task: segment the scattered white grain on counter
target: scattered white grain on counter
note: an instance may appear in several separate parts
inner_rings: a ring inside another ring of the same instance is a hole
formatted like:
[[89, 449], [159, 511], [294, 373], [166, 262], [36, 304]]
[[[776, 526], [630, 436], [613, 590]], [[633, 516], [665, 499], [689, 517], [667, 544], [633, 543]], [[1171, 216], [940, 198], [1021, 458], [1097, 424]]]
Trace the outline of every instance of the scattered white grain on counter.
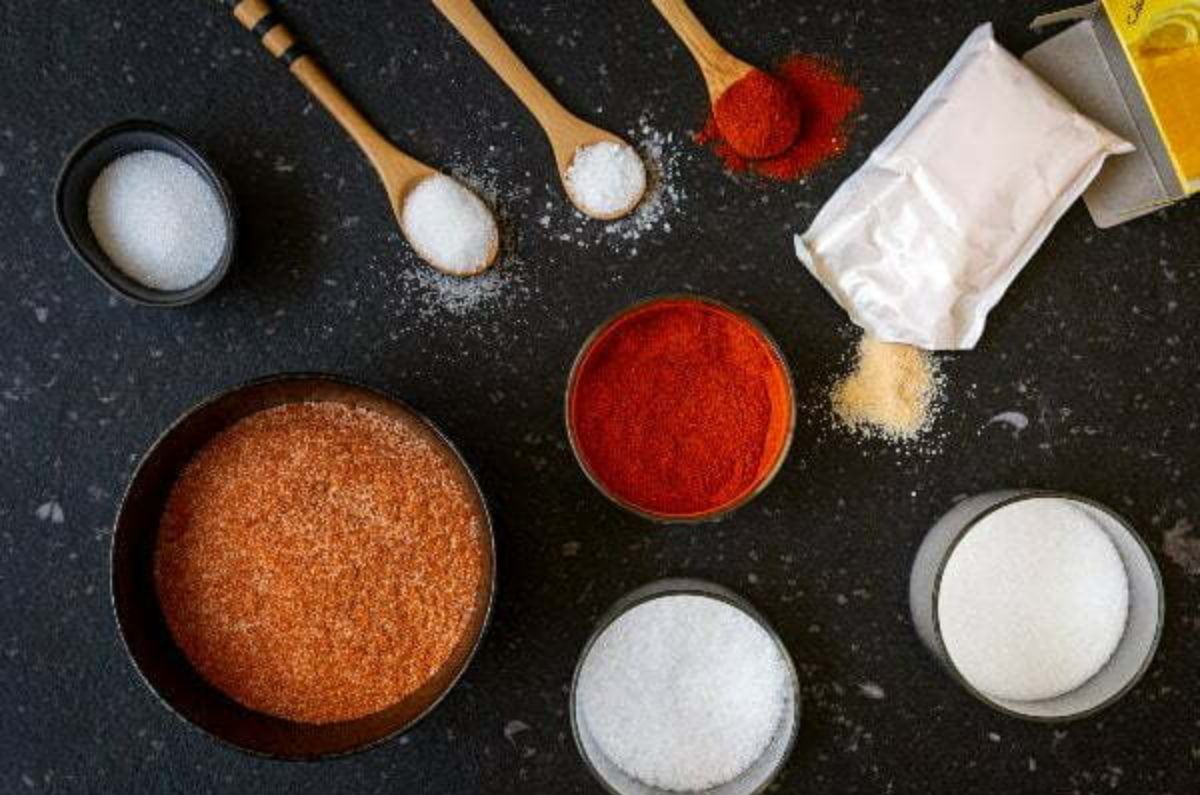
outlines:
[[977, 689], [993, 697], [1021, 701], [1043, 700], [1067, 693], [1086, 682], [1108, 661], [1124, 633], [1129, 601], [1127, 577], [1121, 557], [1106, 531], [1085, 509], [1056, 498], [1033, 498], [1012, 503], [985, 516], [958, 543], [945, 567], [938, 596], [939, 625], [946, 649], [961, 675]]
[[146, 150], [123, 155], [106, 166], [90, 189], [88, 204], [89, 223], [97, 241], [116, 267], [133, 279], [150, 288], [165, 291], [181, 290], [194, 286], [211, 273], [221, 258], [229, 231], [219, 195], [200, 173], [182, 159], [163, 152]]
[[645, 193], [647, 182], [646, 168], [640, 156], [631, 146], [605, 141], [578, 148], [566, 173], [570, 194], [583, 210], [594, 216], [604, 217], [624, 214], [633, 208]]
[[499, 234], [495, 220], [490, 210], [479, 197], [455, 179], [442, 174], [435, 174], [420, 181], [405, 197], [401, 215], [401, 225], [408, 240], [422, 257], [443, 271], [460, 276], [472, 275], [481, 272], [493, 261], [499, 242]]
[[636, 606], [612, 623], [593, 644], [579, 674], [576, 698], [579, 717], [605, 757], [624, 772], [646, 784], [673, 791], [702, 790], [731, 781], [748, 769], [764, 752], [777, 731], [789, 702], [785, 661], [771, 636], [749, 616], [725, 602], [704, 596], [678, 595], [660, 597]]

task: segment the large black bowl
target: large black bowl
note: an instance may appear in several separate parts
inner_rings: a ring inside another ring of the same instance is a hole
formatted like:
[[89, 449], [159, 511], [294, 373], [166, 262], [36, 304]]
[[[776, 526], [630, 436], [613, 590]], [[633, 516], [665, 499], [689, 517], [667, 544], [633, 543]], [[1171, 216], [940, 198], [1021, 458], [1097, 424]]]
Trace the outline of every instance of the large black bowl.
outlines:
[[[147, 685], [170, 710], [208, 734], [246, 752], [282, 759], [317, 760], [360, 751], [406, 731], [436, 707], [461, 676], [479, 644], [490, 616], [495, 587], [495, 556], [493, 532], [485, 501], [471, 472], [453, 445], [428, 420], [398, 401], [372, 389], [328, 375], [287, 374], [257, 380], [220, 394], [190, 409], [160, 436], [142, 459], [128, 487], [116, 519], [111, 560], [112, 599], [119, 629], [130, 658]], [[380, 712], [359, 719], [321, 725], [292, 722], [244, 707], [205, 681], [174, 642], [159, 605], [153, 575], [153, 560], [160, 520], [173, 482], [194, 454], [220, 431], [249, 414], [284, 404], [310, 401], [332, 401], [412, 420], [458, 459], [476, 498], [487, 540], [485, 581], [471, 625], [446, 666], [421, 690]]]

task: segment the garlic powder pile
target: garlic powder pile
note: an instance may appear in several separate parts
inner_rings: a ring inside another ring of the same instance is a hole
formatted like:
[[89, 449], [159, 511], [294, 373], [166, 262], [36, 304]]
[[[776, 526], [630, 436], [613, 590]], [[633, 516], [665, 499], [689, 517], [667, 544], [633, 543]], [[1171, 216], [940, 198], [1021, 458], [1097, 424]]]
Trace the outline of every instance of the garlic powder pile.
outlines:
[[859, 343], [857, 364], [853, 372], [834, 386], [831, 396], [832, 408], [837, 419], [848, 427], [866, 435], [901, 441], [914, 439], [929, 426], [939, 390], [938, 376], [930, 355], [924, 350], [904, 344], [884, 342], [865, 334]]

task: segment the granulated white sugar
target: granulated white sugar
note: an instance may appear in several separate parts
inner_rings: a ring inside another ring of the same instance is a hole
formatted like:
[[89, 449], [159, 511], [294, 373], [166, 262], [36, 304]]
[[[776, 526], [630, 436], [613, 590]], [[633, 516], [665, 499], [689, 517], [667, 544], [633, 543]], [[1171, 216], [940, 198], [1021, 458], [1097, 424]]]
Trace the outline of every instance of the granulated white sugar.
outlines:
[[149, 288], [166, 291], [182, 290], [197, 284], [213, 271], [221, 258], [229, 231], [219, 195], [200, 173], [182, 159], [163, 152], [146, 150], [124, 155], [106, 166], [90, 189], [88, 203], [89, 224], [99, 245], [121, 271]]
[[488, 267], [494, 259], [499, 243], [499, 234], [495, 220], [490, 210], [479, 197], [455, 179], [442, 174], [434, 174], [420, 181], [405, 197], [401, 217], [401, 224], [406, 237], [420, 256], [442, 271], [461, 276], [476, 274]]
[[953, 663], [965, 679], [977, 689], [995, 698], [1028, 701], [1049, 699], [1074, 690], [1098, 672], [1110, 658], [1124, 632], [1128, 608], [1128, 582], [1121, 558], [1105, 530], [1083, 508], [1058, 498], [1035, 498], [1012, 503], [986, 516], [966, 534], [952, 552], [941, 581], [937, 605], [942, 638]]
[[607, 759], [631, 776], [648, 785], [674, 791], [702, 790], [734, 780], [761, 756], [778, 729], [788, 703], [786, 665], [774, 641], [760, 625], [737, 608], [713, 598], [687, 595], [657, 597], [630, 610], [609, 626], [591, 648], [579, 675], [576, 694], [578, 715]]
[[624, 214], [633, 208], [645, 193], [647, 182], [645, 165], [636, 151], [631, 146], [605, 141], [578, 148], [566, 173], [568, 189], [574, 201], [588, 214], [599, 217], [611, 217]]

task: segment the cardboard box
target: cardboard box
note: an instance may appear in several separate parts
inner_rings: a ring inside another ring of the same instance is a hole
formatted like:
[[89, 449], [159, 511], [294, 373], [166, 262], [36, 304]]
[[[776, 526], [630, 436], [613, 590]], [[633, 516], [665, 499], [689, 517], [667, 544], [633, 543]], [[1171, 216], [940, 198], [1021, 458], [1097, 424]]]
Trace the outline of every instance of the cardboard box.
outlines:
[[1071, 21], [1076, 23], [1025, 54], [1023, 60], [1083, 112], [1136, 145], [1137, 152], [1111, 158], [1083, 197], [1096, 225], [1105, 228], [1139, 217], [1200, 191], [1200, 0], [1104, 0], [1037, 17], [1032, 24], [1036, 29]]

